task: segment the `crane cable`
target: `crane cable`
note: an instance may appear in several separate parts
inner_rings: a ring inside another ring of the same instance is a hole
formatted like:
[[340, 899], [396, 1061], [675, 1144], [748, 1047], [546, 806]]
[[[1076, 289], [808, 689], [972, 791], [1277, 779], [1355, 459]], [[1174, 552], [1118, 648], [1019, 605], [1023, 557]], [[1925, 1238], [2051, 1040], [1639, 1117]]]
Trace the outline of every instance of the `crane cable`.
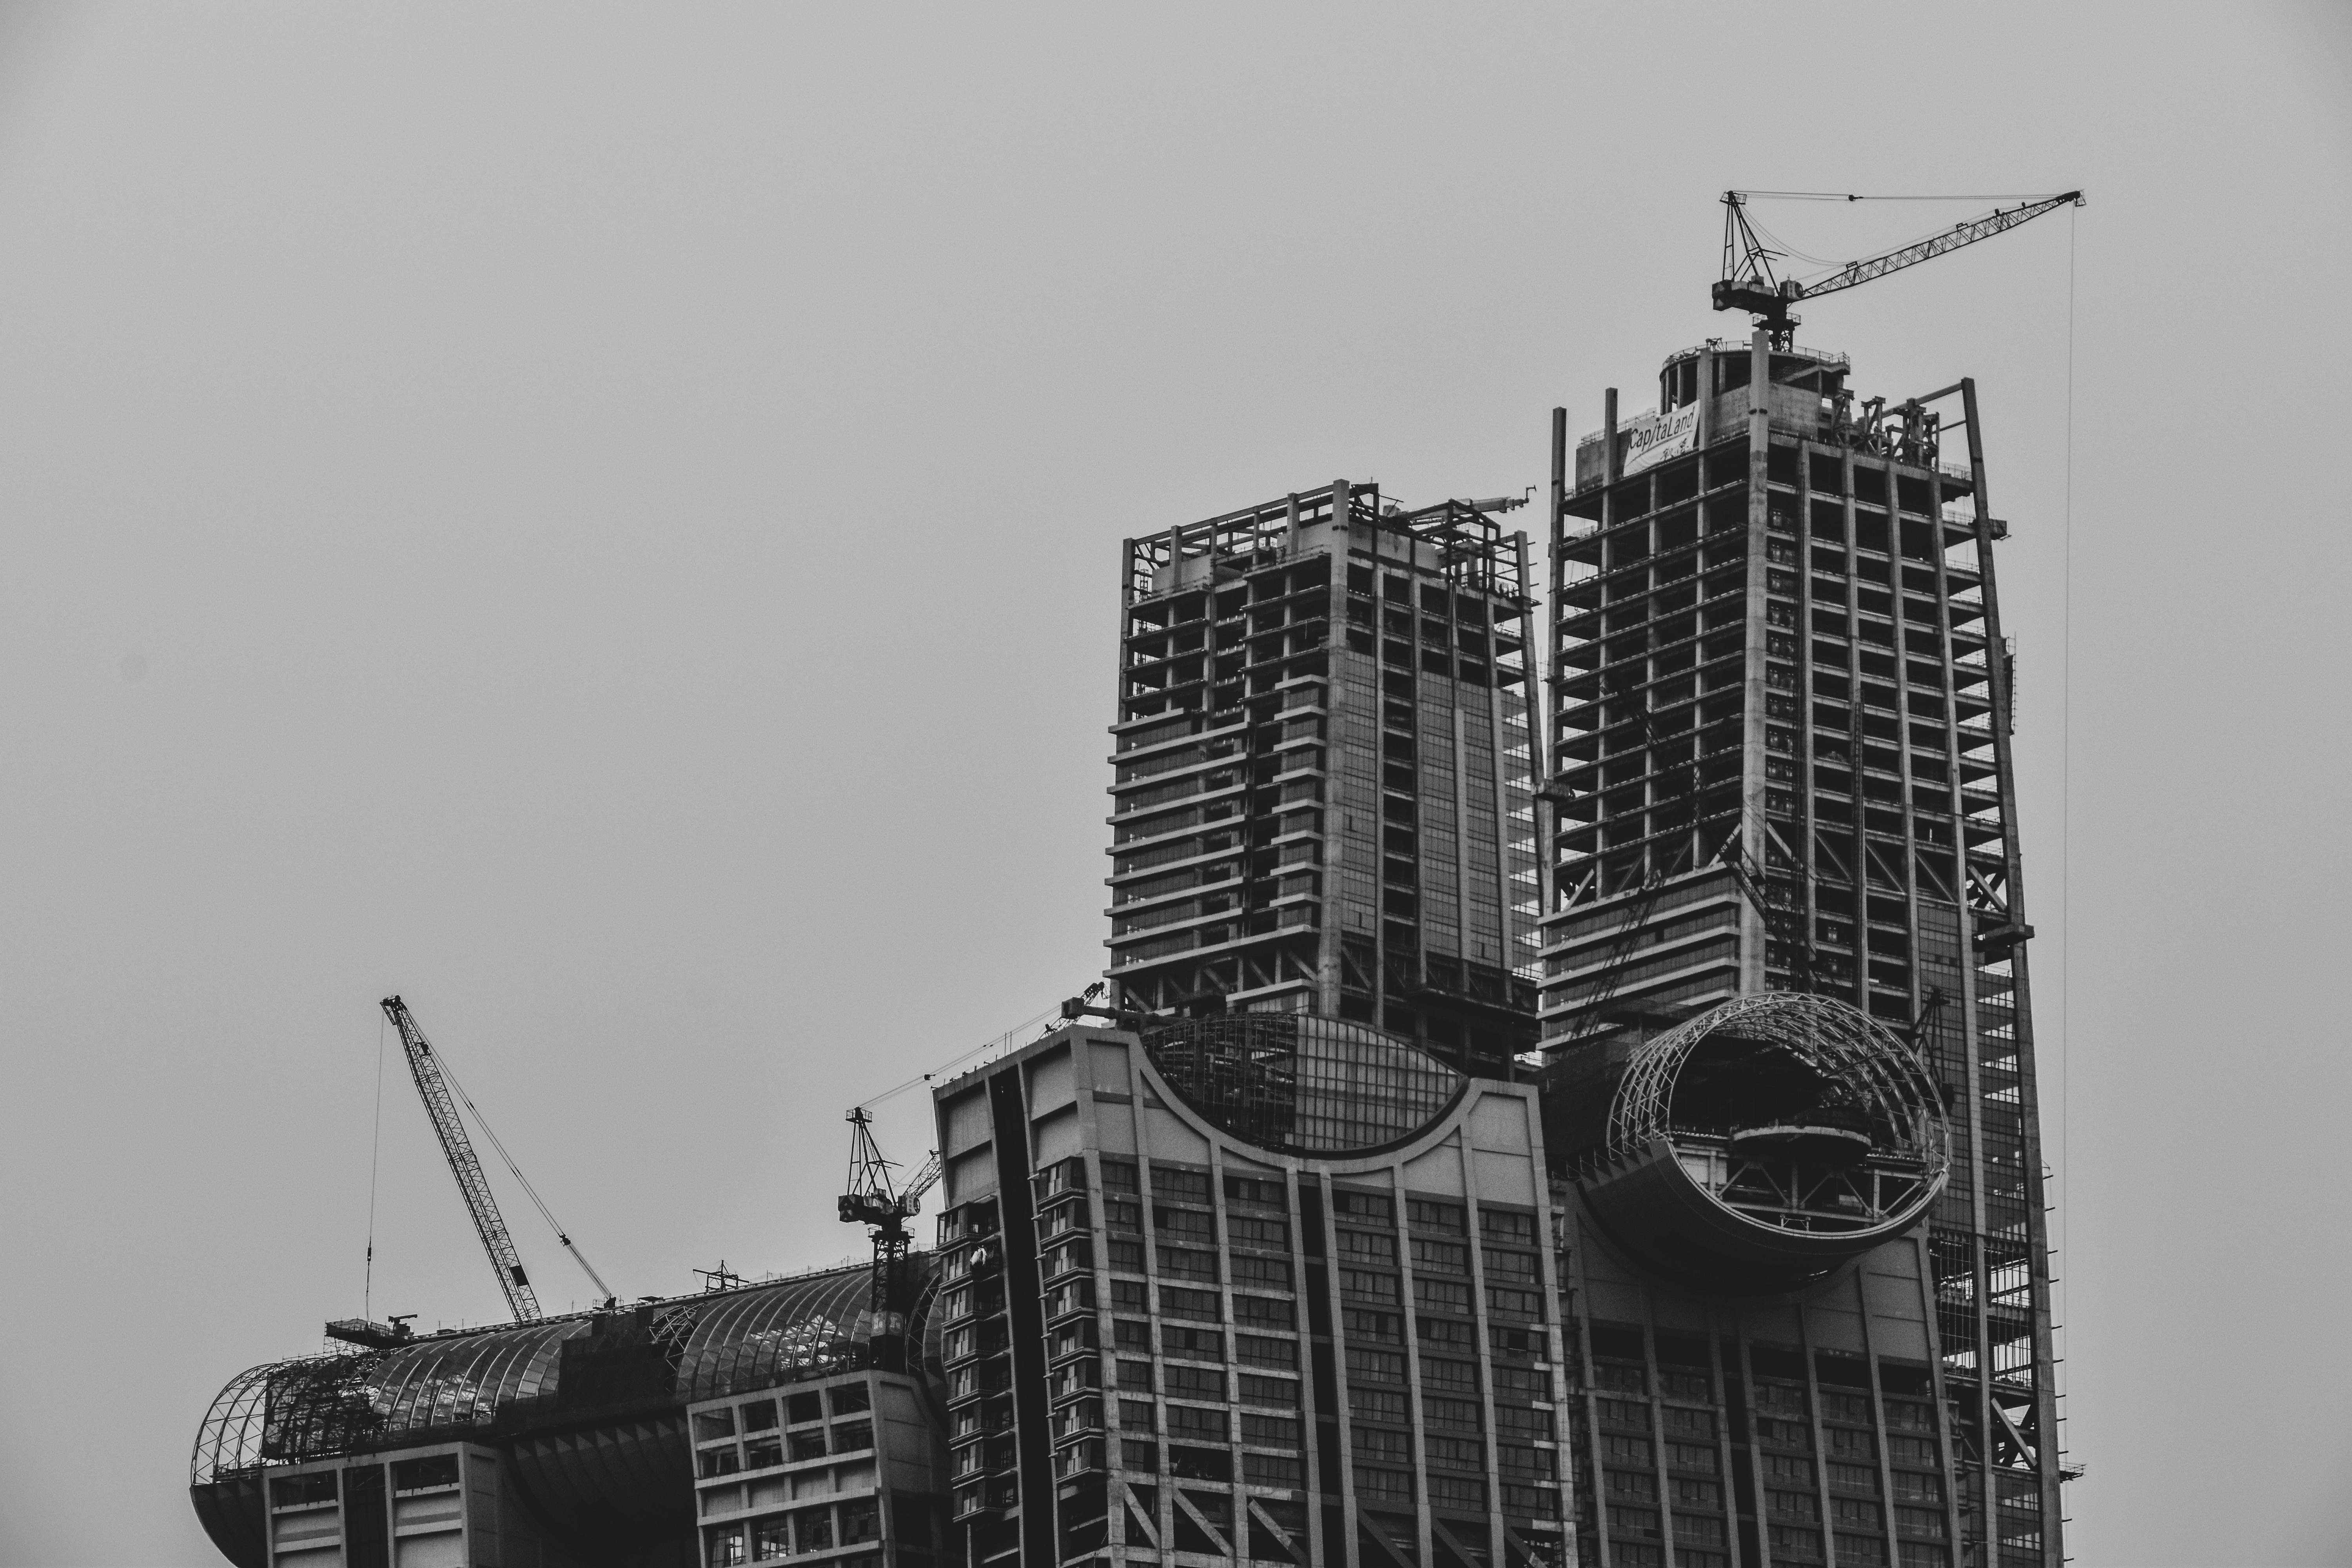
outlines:
[[[2057, 1171], [2060, 1187], [2065, 1189], [2071, 1160], [2071, 899], [2072, 667], [2074, 433], [2075, 394], [2076, 245], [2079, 214], [2070, 214], [2064, 471], [2062, 513], [2062, 694], [2060, 994], [2061, 1010], [2058, 1058], [2061, 1121]], [[2062, 1336], [2070, 1315], [2061, 1275], [2055, 1300], [2053, 1357], [2059, 1367], [2063, 1365]], [[2053, 1205], [2057, 1209], [2062, 1257], [2068, 1229], [2066, 1206]], [[2057, 1421], [2063, 1422], [2061, 1389], [2052, 1389]], [[2064, 1451], [2063, 1430], [2057, 1441], [2062, 1461]]]
[[372, 1138], [369, 1215], [363, 1279], [363, 1299], [362, 1320], [371, 1318], [373, 1242], [377, 1208], [378, 1177], [380, 1156], [383, 1067], [387, 1020], [379, 1016], [379, 1048], [376, 1063], [373, 1129]]
[[464, 1089], [444, 1053], [434, 1052], [441, 1072], [513, 1177], [563, 1246], [600, 1291], [600, 1300], [611, 1300], [614, 1294], [529, 1182], [505, 1146]]
[[1015, 1026], [992, 1039], [898, 1085], [861, 1103], [860, 1109], [871, 1109], [920, 1085], [933, 1081], [936, 1078], [988, 1051], [1004, 1045], [1049, 1018], [1059, 1015], [1058, 1004]]

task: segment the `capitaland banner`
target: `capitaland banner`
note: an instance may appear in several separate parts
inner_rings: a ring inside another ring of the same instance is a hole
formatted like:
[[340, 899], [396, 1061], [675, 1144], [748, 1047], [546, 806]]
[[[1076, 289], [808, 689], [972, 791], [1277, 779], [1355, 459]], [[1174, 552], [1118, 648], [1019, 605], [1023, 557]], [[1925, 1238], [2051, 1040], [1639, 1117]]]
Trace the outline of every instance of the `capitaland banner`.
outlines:
[[1628, 475], [1690, 452], [1695, 449], [1699, 405], [1693, 403], [1664, 414], [1648, 413], [1638, 416], [1628, 426], [1629, 439], [1622, 471]]

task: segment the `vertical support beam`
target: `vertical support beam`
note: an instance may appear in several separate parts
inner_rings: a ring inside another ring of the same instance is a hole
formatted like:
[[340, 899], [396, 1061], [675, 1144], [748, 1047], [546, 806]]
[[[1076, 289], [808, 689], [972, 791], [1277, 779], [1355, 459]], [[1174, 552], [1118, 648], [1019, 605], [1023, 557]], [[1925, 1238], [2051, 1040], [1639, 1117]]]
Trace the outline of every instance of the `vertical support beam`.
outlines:
[[[2050, 1274], [2037, 1075], [2034, 1060], [2027, 944], [2020, 942], [2011, 948], [2014, 1044], [2020, 1085], [2020, 1128], [2027, 1226], [2027, 1264], [2030, 1287], [2038, 1480], [2042, 1504], [2043, 1561], [2053, 1568], [2063, 1562], [2058, 1467], [2060, 1446], [2055, 1401]], [[2009, 921], [2017, 927], [2027, 923], [2012, 756], [2011, 679], [2000, 620], [1980, 423], [1972, 376], [1960, 380], [1967, 429], [1993, 710], [1991, 723], [2000, 807]], [[1984, 1518], [1996, 1535], [1999, 1500], [1989, 1486]], [[1974, 932], [1963, 926], [1971, 963], [1974, 957]], [[1982, 1368], [1988, 1399], [1993, 1367]], [[1979, 1172], [1984, 1166], [1984, 1150], [1977, 1150]]]
[[[1766, 735], [1767, 562], [1769, 531], [1769, 378], [1770, 336], [1759, 326], [1752, 337], [1748, 417], [1748, 539], [1742, 684], [1741, 847], [1750, 866], [1766, 864]], [[1737, 902], [1739, 914], [1739, 993], [1751, 994], [1764, 990], [1766, 929], [1762, 915], [1747, 899]]]
[[1612, 386], [1604, 389], [1604, 480], [1612, 484], [1622, 477], [1622, 466], [1616, 439], [1618, 427], [1618, 390]]
[[[1559, 626], [1565, 612], [1564, 592], [1565, 572], [1564, 547], [1569, 453], [1566, 408], [1555, 407], [1551, 414], [1550, 505], [1549, 532], [1549, 615], [1540, 618], [1531, 614], [1528, 623], [1530, 641], [1539, 626], [1545, 647], [1540, 665], [1546, 673], [1539, 722], [1543, 747], [1540, 770], [1533, 774], [1540, 791], [1548, 792], [1551, 780], [1561, 771], [1559, 754], [1559, 707], [1565, 679]], [[1538, 830], [1538, 870], [1542, 915], [1557, 913], [1557, 854], [1562, 821], [1557, 803], [1551, 803], [1548, 817], [1546, 793], [1538, 793], [1536, 809]]]

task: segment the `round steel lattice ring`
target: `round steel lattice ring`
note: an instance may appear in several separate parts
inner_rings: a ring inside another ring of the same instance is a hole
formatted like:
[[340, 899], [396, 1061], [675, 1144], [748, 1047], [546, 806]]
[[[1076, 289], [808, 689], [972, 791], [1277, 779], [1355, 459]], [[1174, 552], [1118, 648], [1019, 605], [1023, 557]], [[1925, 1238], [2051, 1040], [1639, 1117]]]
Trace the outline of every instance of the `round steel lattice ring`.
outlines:
[[1784, 1051], [1864, 1103], [1895, 1132], [1904, 1152], [1920, 1161], [1929, 1190], [1940, 1186], [1949, 1165], [1949, 1131], [1937, 1086], [1916, 1054], [1891, 1030], [1852, 1007], [1826, 997], [1795, 993], [1764, 993], [1732, 1000], [1642, 1046], [1632, 1057], [1611, 1105], [1608, 1152], [1618, 1158], [1636, 1156], [1656, 1139], [1672, 1137], [1672, 1100], [1680, 1072], [1701, 1043], [1718, 1033], [1755, 1040]]

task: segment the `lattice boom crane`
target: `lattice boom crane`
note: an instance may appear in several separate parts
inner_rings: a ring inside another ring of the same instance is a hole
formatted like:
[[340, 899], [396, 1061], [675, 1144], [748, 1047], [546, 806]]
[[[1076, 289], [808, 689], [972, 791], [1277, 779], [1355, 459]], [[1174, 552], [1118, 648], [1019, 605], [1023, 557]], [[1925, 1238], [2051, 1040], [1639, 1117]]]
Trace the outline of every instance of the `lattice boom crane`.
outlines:
[[1712, 286], [1713, 308], [1717, 310], [1742, 309], [1751, 311], [1782, 347], [1798, 321], [1789, 311], [1796, 302], [1847, 289], [1997, 235], [2063, 206], [2084, 205], [2085, 198], [2080, 190], [2021, 201], [2015, 208], [1999, 208], [1928, 237], [1866, 259], [1853, 261], [1811, 283], [1776, 277], [1771, 262], [1776, 254], [1759, 239], [1745, 213], [1750, 192], [1734, 190], [1724, 193], [1723, 277]]
[[382, 1009], [400, 1033], [410, 1071], [511, 1311], [517, 1322], [536, 1321], [542, 1314], [438, 1065], [430, 1041], [398, 995], [383, 999]]

